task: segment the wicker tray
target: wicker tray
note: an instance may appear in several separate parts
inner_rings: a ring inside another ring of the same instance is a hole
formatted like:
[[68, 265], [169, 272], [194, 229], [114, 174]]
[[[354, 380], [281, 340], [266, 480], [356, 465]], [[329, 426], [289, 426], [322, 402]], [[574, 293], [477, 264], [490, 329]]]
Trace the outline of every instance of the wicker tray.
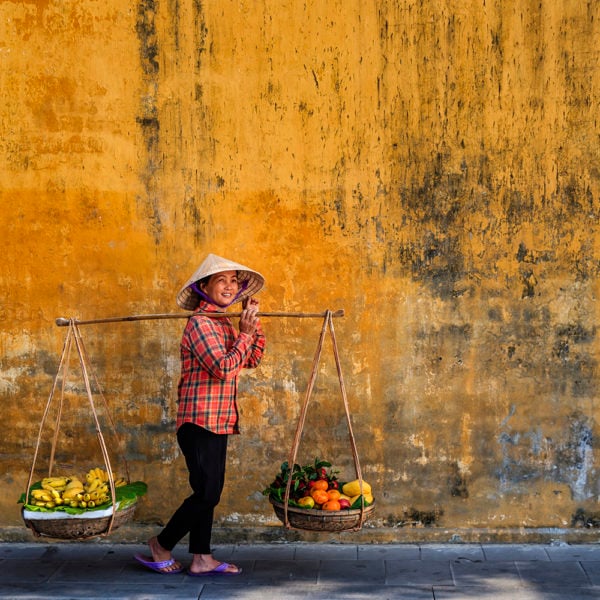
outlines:
[[[46, 519], [24, 519], [25, 525], [30, 528], [36, 537], [44, 536], [59, 539], [66, 539], [75, 540], [88, 538], [102, 535], [108, 532], [111, 515], [97, 518], [78, 518]], [[135, 503], [124, 509], [116, 512], [112, 525], [111, 530], [115, 529], [131, 520], [135, 511], [136, 505]]]
[[[298, 529], [314, 531], [343, 531], [360, 529], [361, 525], [361, 509], [349, 509], [337, 511], [326, 511], [311, 509], [303, 509], [291, 506], [288, 506], [287, 515], [291, 527]], [[269, 501], [273, 506], [276, 515], [284, 525], [285, 523], [285, 505], [269, 498]], [[364, 523], [372, 513], [375, 507], [374, 503], [364, 508]]]

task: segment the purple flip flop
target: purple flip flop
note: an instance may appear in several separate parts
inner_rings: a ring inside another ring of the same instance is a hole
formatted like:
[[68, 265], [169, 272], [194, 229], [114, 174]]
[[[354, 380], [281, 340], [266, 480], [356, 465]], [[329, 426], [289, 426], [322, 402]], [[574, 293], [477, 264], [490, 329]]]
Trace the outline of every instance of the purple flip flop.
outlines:
[[241, 568], [237, 567], [238, 571], [227, 571], [228, 568], [234, 566], [222, 561], [215, 569], [209, 571], [203, 572], [193, 572], [188, 569], [187, 574], [193, 577], [198, 577], [207, 576], [215, 574], [222, 575], [237, 575], [243, 572]]
[[176, 563], [175, 559], [171, 559], [164, 561], [160, 561], [156, 562], [150, 557], [143, 556], [139, 554], [134, 555], [135, 560], [136, 560], [147, 568], [151, 570], [161, 574], [168, 575], [180, 573], [183, 571], [183, 566], [177, 569], [171, 570], [164, 570]]

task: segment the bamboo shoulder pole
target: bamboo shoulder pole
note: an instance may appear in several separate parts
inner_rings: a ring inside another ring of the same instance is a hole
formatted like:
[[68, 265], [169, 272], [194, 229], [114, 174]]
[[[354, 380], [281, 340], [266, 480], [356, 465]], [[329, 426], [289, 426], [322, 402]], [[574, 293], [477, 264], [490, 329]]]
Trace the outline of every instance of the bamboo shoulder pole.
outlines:
[[[238, 317], [242, 314], [239, 312], [232, 313], [206, 312], [199, 313], [177, 313], [147, 314], [105, 318], [86, 320], [71, 319], [60, 317], [56, 319], [56, 325], [60, 327], [67, 326], [72, 322], [78, 325], [82, 325], [106, 323], [125, 322], [148, 320], [180, 319], [184, 318], [188, 319], [194, 316], [203, 316], [215, 318], [230, 317]], [[262, 318], [280, 317], [293, 318], [324, 318], [328, 312], [311, 312], [260, 312], [256, 314]], [[344, 309], [340, 309], [331, 313], [331, 317], [344, 317]]]

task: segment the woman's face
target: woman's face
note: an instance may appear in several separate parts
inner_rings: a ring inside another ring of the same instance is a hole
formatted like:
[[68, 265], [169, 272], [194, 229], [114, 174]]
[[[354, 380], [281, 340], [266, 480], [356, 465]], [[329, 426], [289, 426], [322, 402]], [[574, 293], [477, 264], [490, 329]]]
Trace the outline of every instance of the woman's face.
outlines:
[[239, 289], [237, 271], [233, 270], [219, 273], [212, 275], [202, 289], [217, 305], [224, 306], [228, 306], [234, 299]]

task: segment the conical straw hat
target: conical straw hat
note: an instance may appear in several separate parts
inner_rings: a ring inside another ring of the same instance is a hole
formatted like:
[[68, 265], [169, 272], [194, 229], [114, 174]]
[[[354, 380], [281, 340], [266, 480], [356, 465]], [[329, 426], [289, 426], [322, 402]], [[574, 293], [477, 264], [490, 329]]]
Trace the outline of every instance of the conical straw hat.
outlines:
[[195, 283], [204, 278], [217, 273], [234, 270], [238, 272], [238, 278], [241, 291], [232, 304], [240, 301], [255, 294], [261, 290], [264, 285], [264, 277], [259, 273], [245, 266], [210, 253], [177, 294], [177, 304], [182, 308], [186, 310], [195, 310], [201, 298], [197, 292], [191, 287]]

